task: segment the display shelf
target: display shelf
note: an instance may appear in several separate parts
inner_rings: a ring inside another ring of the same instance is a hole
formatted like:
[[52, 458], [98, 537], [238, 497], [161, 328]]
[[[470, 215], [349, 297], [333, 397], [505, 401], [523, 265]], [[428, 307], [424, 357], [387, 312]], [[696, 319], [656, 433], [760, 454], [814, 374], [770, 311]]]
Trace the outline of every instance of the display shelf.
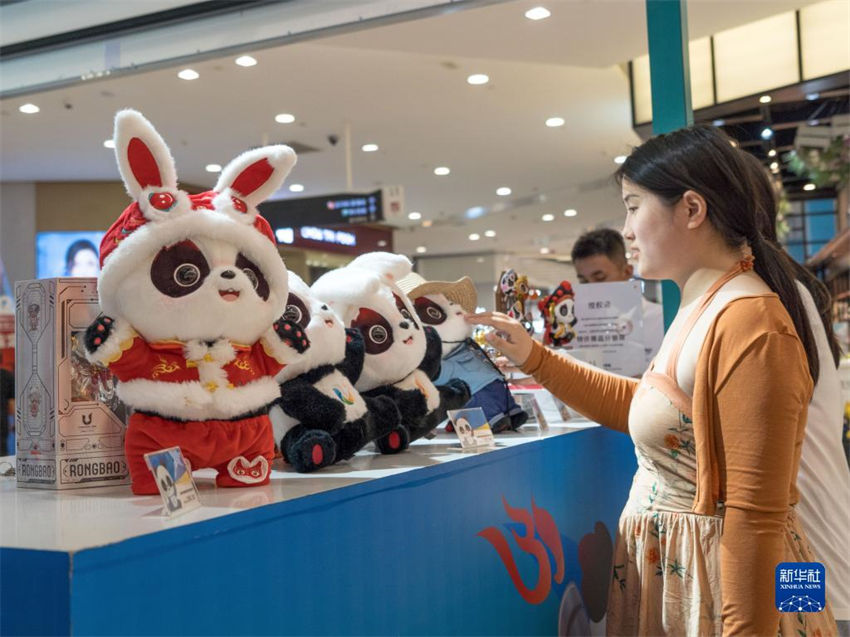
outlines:
[[[456, 436], [444, 434], [414, 443], [408, 452], [388, 457], [363, 451], [349, 461], [312, 474], [296, 474], [276, 462], [269, 486], [244, 489], [217, 489], [211, 471], [194, 472], [203, 507], [172, 520], [162, 518], [159, 496], [131, 496], [128, 486], [56, 491], [17, 488], [13, 478], [0, 478], [0, 555], [3, 565], [1, 634], [415, 634], [554, 633], [561, 594], [569, 581], [581, 580], [577, 543], [601, 522], [611, 537], [634, 470], [634, 455], [629, 437], [580, 421], [552, 424], [545, 434], [530, 426], [498, 438], [499, 448], [474, 455], [460, 452]], [[500, 528], [513, 550], [521, 579], [533, 586], [542, 565], [516, 547], [510, 531], [522, 533], [505, 506], [531, 512], [533, 506], [550, 512], [561, 538], [565, 577], [551, 581], [543, 602], [528, 605], [509, 575], [499, 553], [478, 534], [487, 527]], [[611, 466], [600, 474], [601, 459]]]

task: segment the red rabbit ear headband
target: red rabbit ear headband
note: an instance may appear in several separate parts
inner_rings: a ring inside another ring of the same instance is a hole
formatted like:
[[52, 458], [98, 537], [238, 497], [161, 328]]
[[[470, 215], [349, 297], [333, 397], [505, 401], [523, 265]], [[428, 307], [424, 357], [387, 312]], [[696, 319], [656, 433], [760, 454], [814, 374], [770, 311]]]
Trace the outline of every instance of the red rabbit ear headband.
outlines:
[[275, 237], [267, 221], [258, 214], [257, 205], [281, 187], [296, 160], [295, 151], [284, 145], [269, 146], [248, 151], [235, 158], [224, 168], [213, 190], [191, 196], [179, 188], [174, 161], [164, 141], [148, 120], [136, 111], [128, 109], [118, 113], [115, 122], [115, 149], [119, 170], [128, 193], [135, 200], [111, 226], [101, 242], [100, 257], [102, 270], [99, 285], [102, 303], [108, 300], [113, 290], [138, 263], [161, 248], [195, 236], [206, 237], [234, 244], [262, 268], [277, 295], [284, 311], [288, 290], [286, 270], [277, 251]]

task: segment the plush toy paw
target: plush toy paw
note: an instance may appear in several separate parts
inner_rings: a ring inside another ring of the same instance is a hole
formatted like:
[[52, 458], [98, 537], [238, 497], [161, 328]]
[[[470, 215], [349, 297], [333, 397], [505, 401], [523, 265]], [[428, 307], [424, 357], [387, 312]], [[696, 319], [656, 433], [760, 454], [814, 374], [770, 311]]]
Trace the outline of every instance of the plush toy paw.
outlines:
[[398, 453], [407, 449], [410, 443], [410, 435], [407, 428], [403, 425], [399, 425], [387, 435], [376, 440], [376, 445], [381, 454], [393, 454]]
[[297, 323], [287, 319], [279, 318], [273, 325], [275, 332], [284, 344], [290, 347], [300, 354], [309, 349], [309, 340], [306, 334]]
[[286, 448], [285, 457], [295, 470], [301, 473], [311, 472], [333, 464], [336, 459], [336, 444], [330, 434], [321, 430], [307, 430], [295, 438], [284, 442]]
[[510, 428], [516, 430], [528, 421], [529, 415], [524, 411], [521, 410], [516, 413], [510, 415], [509, 417], [511, 425]]
[[463, 407], [471, 399], [471, 393], [468, 384], [464, 381], [456, 378], [452, 378], [443, 385], [438, 386], [443, 403], [446, 409], [457, 409]]
[[87, 328], [84, 339], [84, 344], [88, 353], [95, 353], [100, 347], [108, 338], [114, 328], [114, 319], [107, 316], [100, 316]]

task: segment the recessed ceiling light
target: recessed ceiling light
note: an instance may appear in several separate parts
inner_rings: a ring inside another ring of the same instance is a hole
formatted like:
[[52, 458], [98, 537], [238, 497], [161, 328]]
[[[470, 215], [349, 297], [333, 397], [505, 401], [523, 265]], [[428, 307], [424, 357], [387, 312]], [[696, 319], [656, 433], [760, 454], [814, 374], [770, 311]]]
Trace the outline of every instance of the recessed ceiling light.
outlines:
[[443, 166], [441, 166], [434, 169], [434, 174], [440, 176], [445, 176], [450, 174], [450, 168]]
[[421, 215], [422, 216], [420, 212], [413, 211], [408, 214], [408, 218], [411, 220], [417, 220], [421, 219]]
[[561, 117], [549, 117], [545, 122], [546, 127], [560, 127], [565, 124], [565, 120]]
[[208, 164], [205, 168], [206, 171], [212, 173], [216, 173], [221, 172], [222, 168], [222, 166], [218, 164]]
[[771, 139], [773, 137], [774, 133], [773, 129], [769, 127], [766, 127], [761, 131], [760, 135], [762, 139], [767, 140]]
[[380, 240], [377, 242], [377, 246], [380, 247], [386, 247], [387, 245], [387, 241], [385, 240]]
[[433, 221], [429, 219], [427, 220], [423, 220], [421, 225], [425, 228], [428, 228], [432, 226], [433, 222]]
[[777, 151], [774, 149], [770, 149], [767, 154], [769, 158], [770, 157], [774, 157], [777, 155]]
[[289, 186], [289, 190], [292, 192], [303, 192], [305, 188], [302, 184], [301, 184], [294, 183]]
[[803, 188], [804, 191], [812, 191], [816, 189], [816, 185], [815, 184], [810, 182], [804, 185]]
[[488, 230], [484, 232], [485, 237], [492, 238], [496, 236], [496, 232], [492, 230]]
[[425, 253], [427, 250], [428, 249], [424, 246], [419, 246], [416, 248], [416, 252], [420, 254]]
[[294, 115], [287, 113], [280, 113], [275, 116], [275, 121], [283, 124], [294, 123], [295, 119]]
[[471, 85], [481, 85], [485, 84], [489, 82], [489, 77], [485, 74], [472, 74], [467, 77], [467, 82]]
[[251, 67], [257, 65], [257, 60], [249, 55], [244, 55], [235, 59], [235, 63], [240, 66], [245, 67]]
[[820, 97], [819, 93], [815, 92], [814, 93], [810, 93], [806, 94], [806, 98], [808, 101], [812, 101], [816, 100]]
[[502, 186], [504, 187], [501, 187], [497, 188], [496, 193], [499, 196], [507, 196], [511, 194], [512, 192], [511, 188]]
[[192, 69], [182, 69], [178, 74], [178, 78], [185, 80], [195, 80], [200, 77], [199, 73]]
[[619, 155], [614, 158], [615, 165], [616, 164], [620, 165], [622, 164], [626, 161], [627, 157], [628, 156], [623, 155]]
[[730, 141], [730, 145], [733, 147], [737, 148], [739, 145], [737, 141], [733, 139], [731, 140]]
[[20, 112], [26, 114], [33, 114], [38, 113], [41, 109], [36, 105], [31, 103], [27, 103], [20, 106], [19, 109]]
[[531, 9], [525, 12], [525, 17], [529, 19], [534, 21], [541, 20], [547, 18], [551, 16], [551, 12], [544, 7], [540, 6]]
[[551, 249], [547, 247], [544, 247], [540, 248], [540, 253], [543, 254], [549, 254], [551, 251]]
[[725, 120], [723, 119], [714, 119], [712, 123], [715, 127], [719, 127], [725, 125]]
[[103, 146], [108, 149], [114, 149], [115, 147], [115, 143], [113, 139], [108, 139], [103, 142]]
[[574, 217], [578, 214], [576, 209], [566, 209], [563, 214], [567, 217]]
[[480, 239], [480, 235], [477, 233], [470, 233], [468, 237], [470, 241], [476, 241]]
[[771, 163], [770, 163], [769, 167], [771, 171], [775, 172], [779, 170], [779, 163], [775, 161]]
[[545, 222], [549, 222], [554, 220], [554, 218], [555, 218], [553, 214], [548, 213], [543, 215], [542, 215], [541, 219]]
[[477, 257], [476, 259], [476, 263], [484, 263], [485, 261], [484, 257]]
[[378, 150], [379, 148], [377, 144], [371, 143], [367, 143], [369, 144], [365, 144], [360, 148], [364, 152], [374, 152]]
[[759, 99], [759, 103], [765, 104], [769, 103], [772, 101], [772, 97], [769, 95], [762, 95]]

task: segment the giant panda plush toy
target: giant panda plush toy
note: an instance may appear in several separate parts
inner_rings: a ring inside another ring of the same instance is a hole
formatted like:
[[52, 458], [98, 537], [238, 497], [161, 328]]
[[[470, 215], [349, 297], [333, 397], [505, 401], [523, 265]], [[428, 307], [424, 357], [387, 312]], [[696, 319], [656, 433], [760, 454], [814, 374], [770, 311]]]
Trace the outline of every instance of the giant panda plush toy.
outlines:
[[434, 328], [420, 326], [413, 306], [396, 282], [411, 272], [411, 263], [406, 257], [384, 252], [373, 252], [355, 258], [348, 266], [326, 273], [311, 286], [317, 296], [333, 308], [347, 325], [357, 328], [363, 336], [366, 354], [362, 373], [355, 387], [366, 397], [388, 396], [397, 404], [402, 418], [402, 429], [378, 440], [377, 445], [381, 452], [390, 453], [403, 449], [412, 441], [428, 433], [446, 418], [446, 410], [459, 408], [469, 400], [469, 387], [463, 381], [452, 379], [437, 387], [432, 381], [439, 375], [442, 343]]
[[362, 371], [365, 353], [363, 338], [358, 330], [346, 328], [330, 307], [318, 299], [300, 277], [289, 271], [289, 294], [284, 317], [301, 328], [310, 341], [310, 348], [300, 360], [284, 368], [276, 377], [281, 386], [281, 396], [270, 413], [275, 435], [285, 460], [300, 472], [309, 472], [351, 457], [368, 443], [388, 435], [399, 427], [401, 418], [397, 408], [390, 398], [381, 396], [365, 400], [354, 387]]
[[[481, 407], [494, 433], [517, 429], [528, 420], [528, 415], [513, 399], [504, 376], [481, 347], [472, 338], [473, 326], [464, 319], [465, 313], [474, 313], [477, 302], [477, 293], [471, 279], [466, 276], [455, 282], [427, 281], [417, 273], [411, 273], [399, 282], [399, 286], [413, 302], [417, 314], [423, 324], [434, 328], [442, 340], [442, 358], [441, 373], [434, 383], [441, 384], [451, 378], [461, 379], [469, 386], [472, 396], [465, 408]], [[445, 427], [449, 431], [453, 430], [450, 423]]]
[[216, 484], [224, 488], [267, 484], [275, 448], [267, 406], [280, 396], [274, 376], [288, 363], [296, 361], [309, 343], [299, 326], [282, 319], [288, 296], [287, 272], [277, 250], [270, 226], [258, 213], [256, 205], [280, 187], [295, 161], [295, 153], [287, 146], [273, 146], [247, 151], [224, 168], [213, 190], [192, 196], [178, 188], [174, 162], [166, 145], [150, 123], [139, 113], [128, 109], [117, 114], [114, 139], [120, 174], [133, 201], [107, 232], [101, 243], [101, 270], [98, 287], [102, 315], [86, 330], [85, 343], [89, 360], [108, 367], [119, 378], [118, 396], [133, 409], [124, 441], [134, 494], [157, 494], [155, 479], [146, 466], [143, 454], [178, 445], [193, 469], [211, 467], [217, 471]]

